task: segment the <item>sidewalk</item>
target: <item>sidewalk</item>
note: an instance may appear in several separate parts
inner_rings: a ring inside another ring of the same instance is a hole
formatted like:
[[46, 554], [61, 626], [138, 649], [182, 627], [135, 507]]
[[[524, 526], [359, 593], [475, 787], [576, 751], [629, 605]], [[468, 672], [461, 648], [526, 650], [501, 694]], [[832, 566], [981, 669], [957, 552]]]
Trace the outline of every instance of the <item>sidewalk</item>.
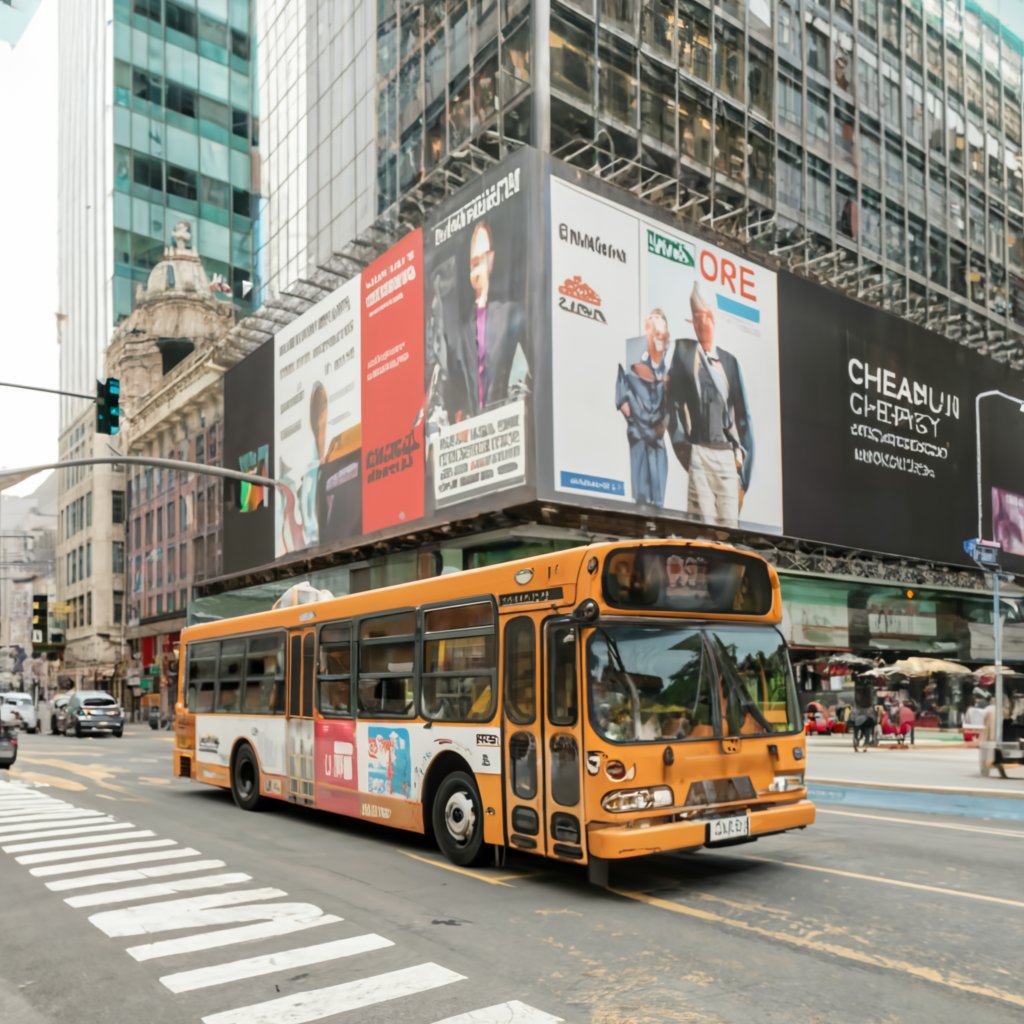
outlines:
[[953, 742], [923, 740], [914, 746], [901, 748], [889, 742], [860, 753], [853, 752], [851, 739], [846, 736], [809, 736], [807, 780], [811, 799], [823, 804], [840, 804], [881, 809], [1024, 821], [1024, 766], [1007, 766], [1008, 779], [980, 776], [978, 749]]

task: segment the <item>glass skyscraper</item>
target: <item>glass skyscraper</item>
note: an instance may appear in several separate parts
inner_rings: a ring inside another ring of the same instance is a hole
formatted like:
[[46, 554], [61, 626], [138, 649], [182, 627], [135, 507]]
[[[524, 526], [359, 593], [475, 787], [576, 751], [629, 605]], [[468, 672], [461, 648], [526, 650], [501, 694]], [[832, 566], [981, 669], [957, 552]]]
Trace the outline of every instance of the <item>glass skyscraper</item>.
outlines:
[[431, 0], [421, 3], [382, 0], [377, 5], [377, 211], [395, 210], [435, 166], [471, 144], [495, 156], [523, 141], [553, 152], [707, 227], [754, 246], [868, 300], [996, 356], [1024, 361], [1024, 180], [1022, 169], [1023, 42], [996, 17], [994, 5], [967, 0]]
[[[254, 12], [252, 0], [62, 0], [59, 21], [59, 256], [60, 388], [90, 394], [102, 372], [104, 353], [113, 327], [132, 310], [136, 288], [162, 256], [174, 224], [182, 219], [191, 223], [192, 240], [211, 276], [220, 275], [241, 312], [249, 310], [260, 276], [255, 266], [258, 182]], [[81, 402], [62, 397], [61, 426], [65, 430]], [[254, 291], [243, 297], [243, 282], [250, 282]]]

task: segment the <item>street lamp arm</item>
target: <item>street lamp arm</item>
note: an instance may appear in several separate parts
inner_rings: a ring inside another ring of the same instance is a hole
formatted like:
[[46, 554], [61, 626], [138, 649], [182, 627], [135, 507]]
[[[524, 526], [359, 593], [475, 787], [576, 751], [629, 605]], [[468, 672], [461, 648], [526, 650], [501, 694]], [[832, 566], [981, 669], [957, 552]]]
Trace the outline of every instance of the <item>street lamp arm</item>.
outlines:
[[111, 457], [91, 457], [61, 461], [54, 463], [0, 471], [0, 491], [40, 472], [51, 470], [90, 465], [139, 465], [170, 469], [237, 480], [275, 488], [282, 483], [273, 478], [211, 465], [180, 460], [143, 456], [115, 456]]

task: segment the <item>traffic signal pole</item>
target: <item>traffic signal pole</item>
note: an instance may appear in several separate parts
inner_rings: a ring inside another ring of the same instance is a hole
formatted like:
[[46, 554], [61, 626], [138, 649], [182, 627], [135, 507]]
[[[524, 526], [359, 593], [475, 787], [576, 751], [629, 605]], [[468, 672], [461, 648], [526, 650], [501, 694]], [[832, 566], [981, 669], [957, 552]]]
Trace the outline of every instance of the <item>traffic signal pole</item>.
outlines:
[[179, 460], [145, 456], [109, 456], [81, 458], [34, 466], [0, 470], [0, 491], [40, 472], [79, 466], [96, 465], [137, 465], [164, 468], [242, 481], [277, 488], [281, 482], [273, 478], [212, 465]]

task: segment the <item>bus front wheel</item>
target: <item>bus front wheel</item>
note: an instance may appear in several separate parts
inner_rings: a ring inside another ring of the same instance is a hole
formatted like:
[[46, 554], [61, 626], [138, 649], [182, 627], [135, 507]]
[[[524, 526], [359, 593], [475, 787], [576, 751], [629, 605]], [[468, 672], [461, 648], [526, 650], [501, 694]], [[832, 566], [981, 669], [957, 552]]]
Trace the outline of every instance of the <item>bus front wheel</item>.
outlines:
[[446, 777], [439, 786], [432, 806], [432, 822], [435, 838], [441, 852], [452, 862], [461, 866], [468, 866], [480, 863], [485, 854], [483, 839], [483, 816], [480, 796], [473, 778], [464, 772], [454, 772]]
[[249, 811], [256, 810], [260, 802], [260, 786], [259, 769], [255, 754], [247, 743], [240, 747], [235, 756], [231, 773], [231, 790], [234, 801], [239, 808]]

